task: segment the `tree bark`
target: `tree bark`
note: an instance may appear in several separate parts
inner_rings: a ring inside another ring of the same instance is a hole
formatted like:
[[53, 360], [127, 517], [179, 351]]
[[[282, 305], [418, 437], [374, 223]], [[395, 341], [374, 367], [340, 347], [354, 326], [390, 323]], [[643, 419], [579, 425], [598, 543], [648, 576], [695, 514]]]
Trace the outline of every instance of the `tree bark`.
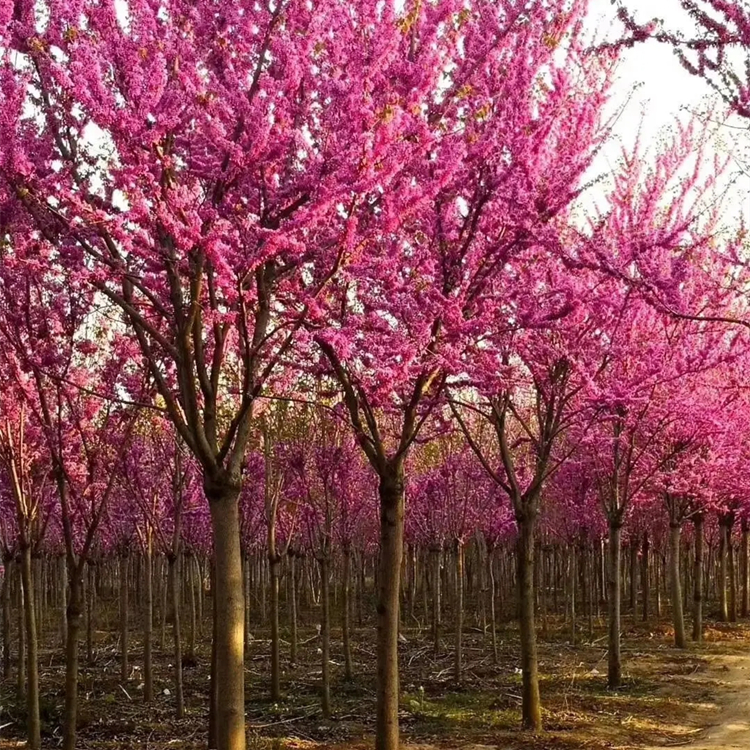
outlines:
[[524, 729], [539, 731], [542, 727], [538, 672], [538, 664], [534, 608], [535, 516], [530, 513], [526, 515], [517, 515], [518, 532], [517, 543], [517, 582], [519, 602], [520, 649], [522, 677], [522, 724]]
[[89, 665], [93, 665], [93, 640], [94, 618], [94, 602], [96, 594], [94, 584], [91, 564], [87, 561], [86, 570], [85, 600], [86, 654], [86, 658]]
[[670, 526], [670, 590], [674, 631], [674, 642], [676, 647], [683, 649], [687, 647], [683, 610], [680, 565], [681, 525], [673, 522]]
[[246, 742], [244, 700], [244, 606], [238, 506], [239, 488], [225, 487], [206, 489], [210, 507], [214, 542], [215, 576], [216, 587], [214, 593], [216, 612], [216, 690], [219, 697], [216, 720], [217, 750], [244, 750]]
[[740, 563], [741, 589], [741, 599], [740, 614], [744, 619], [748, 616], [750, 607], [748, 583], [748, 577], [750, 573], [748, 563], [748, 546], [750, 535], [750, 531], [747, 518], [743, 517], [741, 523]]
[[176, 715], [179, 720], [185, 717], [182, 659], [181, 618], [179, 596], [179, 553], [172, 552], [168, 557], [169, 569], [170, 594], [172, 611], [173, 639], [175, 678], [176, 706]]
[[184, 560], [186, 560], [189, 595], [189, 609], [190, 619], [189, 638], [187, 651], [189, 658], [194, 660], [195, 654], [197, 631], [196, 591], [196, 585], [195, 566], [197, 563], [193, 555], [189, 554]]
[[608, 599], [607, 603], [608, 611], [608, 688], [613, 689], [620, 688], [622, 681], [621, 646], [620, 638], [621, 620], [621, 524], [610, 520], [609, 527], [609, 537], [607, 579]]
[[290, 568], [289, 572], [290, 578], [290, 613], [291, 625], [290, 648], [290, 660], [292, 664], [296, 664], [297, 658], [298, 635], [297, 628], [297, 587], [296, 564], [296, 556], [293, 552], [289, 557]]
[[150, 703], [153, 699], [153, 659], [152, 655], [153, 641], [153, 543], [151, 531], [149, 529], [146, 543], [145, 558], [145, 593], [143, 633], [144, 641], [144, 701]]
[[217, 638], [218, 624], [218, 606], [216, 592], [216, 568], [215, 561], [211, 561], [210, 568], [210, 584], [212, 600], [212, 640], [209, 691], [208, 741], [208, 750], [216, 750], [218, 746], [218, 703], [219, 699], [217, 674], [218, 668]]
[[576, 604], [577, 572], [577, 566], [576, 549], [575, 545], [571, 545], [569, 549], [569, 590], [570, 612], [570, 625], [571, 645], [576, 645], [576, 619], [577, 621]]
[[462, 540], [457, 539], [455, 546], [455, 605], [456, 609], [455, 614], [455, 640], [454, 663], [454, 680], [457, 684], [461, 684], [463, 659], [462, 648], [463, 633], [464, 585], [464, 546]]
[[496, 583], [494, 561], [494, 547], [488, 547], [487, 559], [489, 583], [490, 610], [491, 624], [491, 635], [493, 654], [493, 663], [497, 664], [498, 660], [497, 628], [496, 625], [496, 606], [495, 601]]
[[343, 552], [343, 572], [342, 633], [345, 668], [345, 680], [350, 682], [353, 678], [350, 625], [351, 573], [351, 547], [349, 542], [345, 542]]
[[31, 548], [26, 544], [21, 551], [21, 561], [22, 583], [24, 594], [24, 622], [26, 634], [26, 669], [27, 675], [26, 694], [27, 716], [27, 747], [31, 750], [41, 750], [41, 731], [39, 707], [39, 689], [38, 644]]
[[271, 643], [271, 700], [276, 701], [281, 700], [281, 680], [279, 612], [280, 570], [281, 561], [274, 548], [269, 551], [268, 557], [270, 577], [270, 595], [271, 617], [270, 627]]
[[9, 680], [11, 675], [11, 623], [10, 582], [11, 560], [10, 556], [6, 555], [3, 559], [3, 580], [1, 596], [2, 600], [3, 651], [2, 657], [3, 661], [3, 680]]
[[381, 473], [379, 488], [380, 512], [380, 553], [377, 588], [377, 656], [376, 721], [375, 750], [399, 750], [399, 729], [398, 718], [399, 696], [398, 645], [399, 623], [399, 594], [401, 562], [403, 553], [404, 515], [404, 487], [403, 466], [390, 466]]
[[432, 613], [432, 627], [433, 651], [436, 656], [440, 654], [441, 597], [441, 550], [439, 546], [432, 547], [430, 553], [433, 558], [433, 590]]
[[727, 543], [728, 537], [726, 520], [722, 517], [719, 522], [719, 578], [718, 583], [720, 619], [723, 622], [728, 622], [729, 616], [727, 590]]
[[121, 554], [120, 559], [119, 571], [120, 615], [120, 678], [123, 682], [127, 681], [129, 675], [128, 652], [128, 610], [129, 606], [128, 597], [128, 579], [129, 559], [126, 554]]
[[65, 691], [63, 726], [63, 750], [75, 750], [77, 733], [79, 651], [78, 643], [81, 626], [82, 608], [81, 575], [77, 563], [69, 573], [69, 596], [67, 601], [66, 618], [67, 619], [65, 652], [66, 656]]
[[645, 532], [643, 536], [641, 551], [642, 555], [641, 564], [642, 611], [642, 619], [644, 623], [648, 623], [649, 619], [649, 605], [650, 591], [649, 568], [649, 551], [650, 545], [648, 532]]
[[703, 532], [704, 524], [703, 513], [696, 513], [693, 517], [695, 543], [694, 550], [693, 571], [694, 569], [693, 584], [693, 617], [692, 636], [693, 640], [699, 643], [702, 641], [702, 612], [703, 590], [703, 558], [704, 536]]
[[25, 699], [26, 689], [26, 660], [25, 655], [26, 651], [25, 644], [26, 639], [25, 635], [26, 631], [24, 615], [24, 595], [23, 586], [21, 581], [22, 573], [20, 568], [22, 563], [19, 561], [18, 566], [17, 607], [18, 641], [17, 682], [17, 693], [19, 700]]
[[327, 719], [331, 719], [330, 674], [330, 573], [329, 566], [330, 560], [327, 541], [324, 550], [320, 558], [321, 592], [321, 674], [322, 678], [321, 693], [321, 705], [323, 717]]
[[728, 620], [733, 623], [737, 621], [737, 581], [734, 548], [732, 537], [733, 518], [727, 525], [727, 557], [728, 579]]

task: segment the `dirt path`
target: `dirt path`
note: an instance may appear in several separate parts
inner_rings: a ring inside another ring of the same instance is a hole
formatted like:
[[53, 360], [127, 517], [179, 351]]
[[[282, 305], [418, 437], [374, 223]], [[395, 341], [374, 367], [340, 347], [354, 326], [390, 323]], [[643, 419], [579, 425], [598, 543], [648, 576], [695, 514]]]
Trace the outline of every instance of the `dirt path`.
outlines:
[[[721, 707], [716, 719], [716, 723], [707, 729], [701, 738], [684, 746], [692, 750], [750, 750], [750, 656], [723, 656], [714, 658], [715, 663], [710, 671], [710, 679], [717, 687], [717, 701]], [[649, 750], [664, 750], [657, 747]]]

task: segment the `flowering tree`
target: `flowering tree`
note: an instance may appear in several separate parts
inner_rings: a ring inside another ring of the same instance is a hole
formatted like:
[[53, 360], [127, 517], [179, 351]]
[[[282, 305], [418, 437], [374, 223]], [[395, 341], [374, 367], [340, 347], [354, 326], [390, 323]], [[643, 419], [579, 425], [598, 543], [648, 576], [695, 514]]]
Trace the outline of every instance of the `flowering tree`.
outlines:
[[[589, 58], [583, 66], [580, 27], [586, 4], [559, 2], [529, 8], [509, 2], [469, 5], [449, 2], [431, 5], [414, 2], [402, 23], [403, 35], [397, 47], [409, 61], [399, 82], [403, 89], [384, 114], [389, 126], [408, 126], [407, 143], [419, 143], [420, 153], [397, 188], [378, 197], [362, 222], [379, 228], [357, 259], [334, 280], [319, 317], [307, 321], [332, 376], [339, 382], [356, 439], [378, 477], [381, 514], [378, 623], [377, 749], [392, 750], [398, 746], [398, 671], [399, 573], [403, 549], [404, 475], [406, 456], [439, 401], [448, 373], [465, 370], [461, 357], [467, 344], [485, 335], [487, 316], [503, 307], [509, 287], [493, 283], [500, 273], [510, 283], [516, 269], [533, 258], [543, 276], [548, 259], [560, 253], [561, 228], [567, 220], [566, 210], [579, 192], [583, 175], [605, 133], [599, 114], [606, 99], [611, 59]], [[516, 282], [513, 293], [522, 296], [531, 290]]]
[[[212, 515], [218, 608], [219, 748], [239, 750], [244, 746], [243, 600], [237, 505], [244, 459], [253, 428], [252, 406], [332, 277], [361, 245], [379, 201], [413, 158], [423, 158], [419, 108], [396, 118], [390, 113], [419, 76], [411, 60], [417, 32], [407, 33], [390, 6], [361, 1], [293, 0], [266, 5], [175, 1], [157, 6], [146, 1], [49, 3], [41, 17], [33, 0], [21, 0], [0, 10], [0, 76], [5, 105], [0, 124], [0, 227], [15, 249], [38, 245], [47, 261], [63, 266], [119, 310], [177, 431], [199, 462]], [[441, 77], [445, 62], [434, 56], [425, 72], [433, 82]]]

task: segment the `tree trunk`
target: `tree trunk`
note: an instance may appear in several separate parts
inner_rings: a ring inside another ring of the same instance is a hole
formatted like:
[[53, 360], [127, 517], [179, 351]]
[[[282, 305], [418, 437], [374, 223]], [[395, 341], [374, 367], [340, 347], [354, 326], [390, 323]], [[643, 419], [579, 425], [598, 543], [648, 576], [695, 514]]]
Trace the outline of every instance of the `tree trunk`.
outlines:
[[489, 546], [487, 557], [489, 584], [490, 610], [491, 622], [491, 634], [493, 654], [493, 663], [497, 664], [498, 660], [497, 627], [496, 629], [496, 608], [495, 599], [496, 585], [494, 561], [494, 548]]
[[439, 546], [431, 548], [431, 553], [433, 560], [433, 590], [432, 613], [432, 627], [433, 651], [435, 655], [440, 655], [440, 637], [441, 603], [441, 548]]
[[400, 570], [403, 551], [404, 517], [404, 494], [403, 467], [391, 467], [381, 475], [379, 489], [380, 511], [380, 552], [377, 595], [377, 672], [376, 705], [376, 733], [375, 750], [399, 750], [399, 728], [398, 719], [399, 697], [398, 647]]
[[462, 653], [464, 594], [464, 546], [461, 540], [457, 538], [455, 546], [455, 623], [454, 679], [456, 684], [460, 684], [462, 676]]
[[60, 614], [60, 630], [62, 646], [65, 650], [67, 642], [68, 605], [67, 596], [68, 594], [67, 585], [68, 576], [65, 557], [60, 557], [58, 567], [59, 584], [62, 596]]
[[246, 744], [244, 702], [244, 606], [238, 506], [239, 489], [224, 487], [216, 491], [206, 490], [209, 498], [214, 542], [215, 574], [216, 587], [214, 593], [216, 612], [216, 690], [219, 697], [216, 720], [217, 740], [217, 750], [244, 750]]
[[290, 603], [291, 632], [290, 643], [290, 660], [292, 664], [296, 664], [297, 658], [298, 635], [297, 628], [297, 587], [296, 564], [296, 555], [291, 553], [290, 560], [290, 594], [291, 598]]
[[744, 618], [748, 617], [750, 606], [748, 584], [749, 569], [748, 562], [748, 546], [750, 535], [750, 531], [747, 518], [743, 517], [741, 523], [740, 567], [741, 585], [741, 600], [740, 615]]
[[281, 678], [280, 649], [279, 614], [279, 597], [280, 559], [274, 549], [269, 554], [271, 620], [270, 624], [271, 646], [271, 700], [276, 702], [281, 700]]
[[94, 584], [91, 564], [87, 562], [86, 569], [85, 605], [86, 649], [86, 654], [87, 664], [92, 665], [94, 660], [93, 657], [93, 640], [94, 618], [94, 603], [96, 594]]
[[608, 598], [607, 604], [608, 608], [608, 688], [613, 689], [620, 688], [622, 681], [621, 648], [620, 638], [621, 618], [621, 527], [619, 523], [610, 521], [609, 528], [609, 538], [607, 580]]
[[1, 596], [2, 600], [3, 653], [2, 655], [3, 663], [3, 680], [9, 680], [11, 675], [11, 621], [10, 582], [11, 560], [9, 556], [5, 556], [3, 560], [3, 580]]
[[321, 652], [322, 684], [321, 705], [323, 717], [327, 720], [331, 718], [330, 675], [330, 580], [328, 543], [326, 542], [326, 548], [320, 558], [321, 592]]
[[197, 631], [196, 592], [196, 585], [195, 566], [197, 563], [193, 555], [191, 554], [185, 558], [188, 571], [189, 605], [190, 623], [188, 649], [188, 655], [193, 661], [195, 658], [195, 654]]
[[144, 701], [150, 703], [153, 699], [153, 660], [152, 656], [153, 636], [153, 544], [151, 532], [149, 529], [146, 545], [145, 556], [145, 598], [143, 631], [144, 641]]
[[572, 544], [569, 549], [569, 590], [570, 612], [570, 625], [571, 645], [576, 645], [576, 599], [577, 577], [577, 568], [576, 547]]
[[160, 649], [163, 653], [166, 647], [166, 631], [168, 604], [168, 583], [164, 579], [164, 561], [160, 557], [159, 570], [160, 609], [160, 623], [161, 627], [160, 638]]
[[78, 640], [81, 627], [82, 607], [81, 574], [77, 564], [69, 574], [69, 597], [67, 602], [66, 619], [67, 619], [65, 652], [66, 656], [65, 693], [63, 723], [63, 750], [75, 750], [77, 729], [78, 689], [78, 671], [79, 655]]
[[729, 618], [727, 590], [726, 579], [727, 581], [727, 551], [728, 531], [726, 522], [723, 517], [719, 522], [719, 528], [720, 532], [719, 539], [719, 577], [718, 584], [719, 600], [720, 618], [722, 622], [728, 622]]
[[169, 569], [169, 576], [173, 631], [173, 653], [175, 664], [176, 715], [179, 720], [185, 717], [182, 659], [181, 621], [179, 594], [179, 555], [173, 553], [168, 557]]
[[673, 523], [670, 527], [670, 590], [674, 631], [674, 642], [676, 647], [683, 649], [687, 647], [683, 610], [680, 569], [681, 524]]
[[17, 693], [19, 700], [25, 699], [26, 689], [26, 672], [25, 643], [26, 639], [25, 635], [26, 631], [24, 615], [24, 594], [22, 580], [21, 564], [19, 560], [18, 565], [17, 606], [18, 644], [17, 677]]
[[350, 682], [353, 678], [350, 627], [351, 572], [351, 548], [349, 543], [345, 541], [343, 552], [343, 586], [342, 619], [342, 633], [345, 667], [345, 680]]
[[657, 549], [655, 557], [655, 563], [654, 567], [655, 571], [655, 606], [657, 619], [661, 618], [661, 573], [660, 554]]
[[695, 542], [693, 568], [694, 572], [693, 581], [693, 619], [692, 636], [693, 640], [700, 643], [702, 640], [702, 611], [703, 589], [703, 556], [704, 536], [703, 532], [704, 520], [702, 513], [696, 513], [693, 517]]
[[518, 518], [517, 557], [517, 582], [519, 602], [520, 649], [522, 677], [522, 724], [524, 729], [538, 731], [542, 728], [538, 673], [538, 663], [535, 624], [534, 599], [535, 516], [527, 515]]
[[129, 559], [127, 555], [123, 554], [120, 558], [119, 572], [120, 608], [120, 678], [123, 682], [127, 681], [129, 675], [128, 652], [128, 610], [129, 606], [128, 599], [128, 579]]
[[219, 700], [217, 672], [218, 668], [217, 636], [218, 626], [218, 606], [216, 594], [216, 568], [215, 561], [211, 561], [210, 568], [210, 585], [212, 601], [212, 640], [209, 691], [208, 746], [209, 750], [216, 750], [218, 746], [218, 704]]
[[737, 621], [737, 581], [734, 548], [732, 537], [732, 529], [733, 523], [728, 522], [727, 527], [727, 557], [728, 579], [728, 620], [733, 623]]
[[244, 634], [243, 639], [246, 650], [251, 640], [251, 610], [250, 606], [251, 592], [251, 566], [249, 554], [245, 552], [242, 557], [243, 585], [243, 595], [245, 611], [244, 620]]
[[648, 532], [645, 532], [643, 538], [642, 544], [641, 575], [642, 601], [642, 619], [645, 624], [649, 619], [649, 604], [650, 592], [649, 569], [649, 548], [650, 546]]
[[27, 721], [27, 747], [31, 750], [41, 750], [41, 732], [39, 706], [39, 681], [38, 658], [38, 645], [31, 549], [28, 544], [21, 550], [22, 582], [24, 593], [24, 620], [26, 635], [27, 684], [26, 689]]

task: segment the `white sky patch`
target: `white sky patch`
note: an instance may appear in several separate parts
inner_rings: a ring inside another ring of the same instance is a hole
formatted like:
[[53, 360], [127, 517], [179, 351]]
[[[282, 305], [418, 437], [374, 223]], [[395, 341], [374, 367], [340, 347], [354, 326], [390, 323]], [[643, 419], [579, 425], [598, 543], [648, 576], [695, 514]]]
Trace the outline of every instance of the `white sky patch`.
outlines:
[[[747, 124], [735, 118], [724, 124], [720, 122], [727, 108], [707, 83], [693, 76], [684, 69], [668, 45], [648, 41], [624, 50], [615, 85], [613, 107], [619, 107], [628, 102], [614, 127], [614, 138], [601, 153], [594, 171], [599, 174], [612, 172], [617, 166], [623, 146], [632, 148], [640, 128], [642, 146], [653, 156], [666, 141], [668, 132], [674, 125], [676, 118], [686, 119], [694, 112], [712, 125], [712, 140], [707, 156], [711, 156], [711, 149], [723, 156], [730, 155], [732, 159], [728, 179], [733, 181], [727, 205], [726, 223], [735, 224], [741, 216], [750, 217], [750, 178], [741, 174], [750, 163], [745, 154], [750, 146], [750, 137]], [[670, 30], [689, 32], [691, 28], [689, 19], [677, 0], [624, 0], [638, 22], [645, 23], [656, 17], [660, 18]], [[624, 29], [616, 17], [616, 8], [610, 0], [591, 0], [590, 28], [612, 40], [624, 36]]]

